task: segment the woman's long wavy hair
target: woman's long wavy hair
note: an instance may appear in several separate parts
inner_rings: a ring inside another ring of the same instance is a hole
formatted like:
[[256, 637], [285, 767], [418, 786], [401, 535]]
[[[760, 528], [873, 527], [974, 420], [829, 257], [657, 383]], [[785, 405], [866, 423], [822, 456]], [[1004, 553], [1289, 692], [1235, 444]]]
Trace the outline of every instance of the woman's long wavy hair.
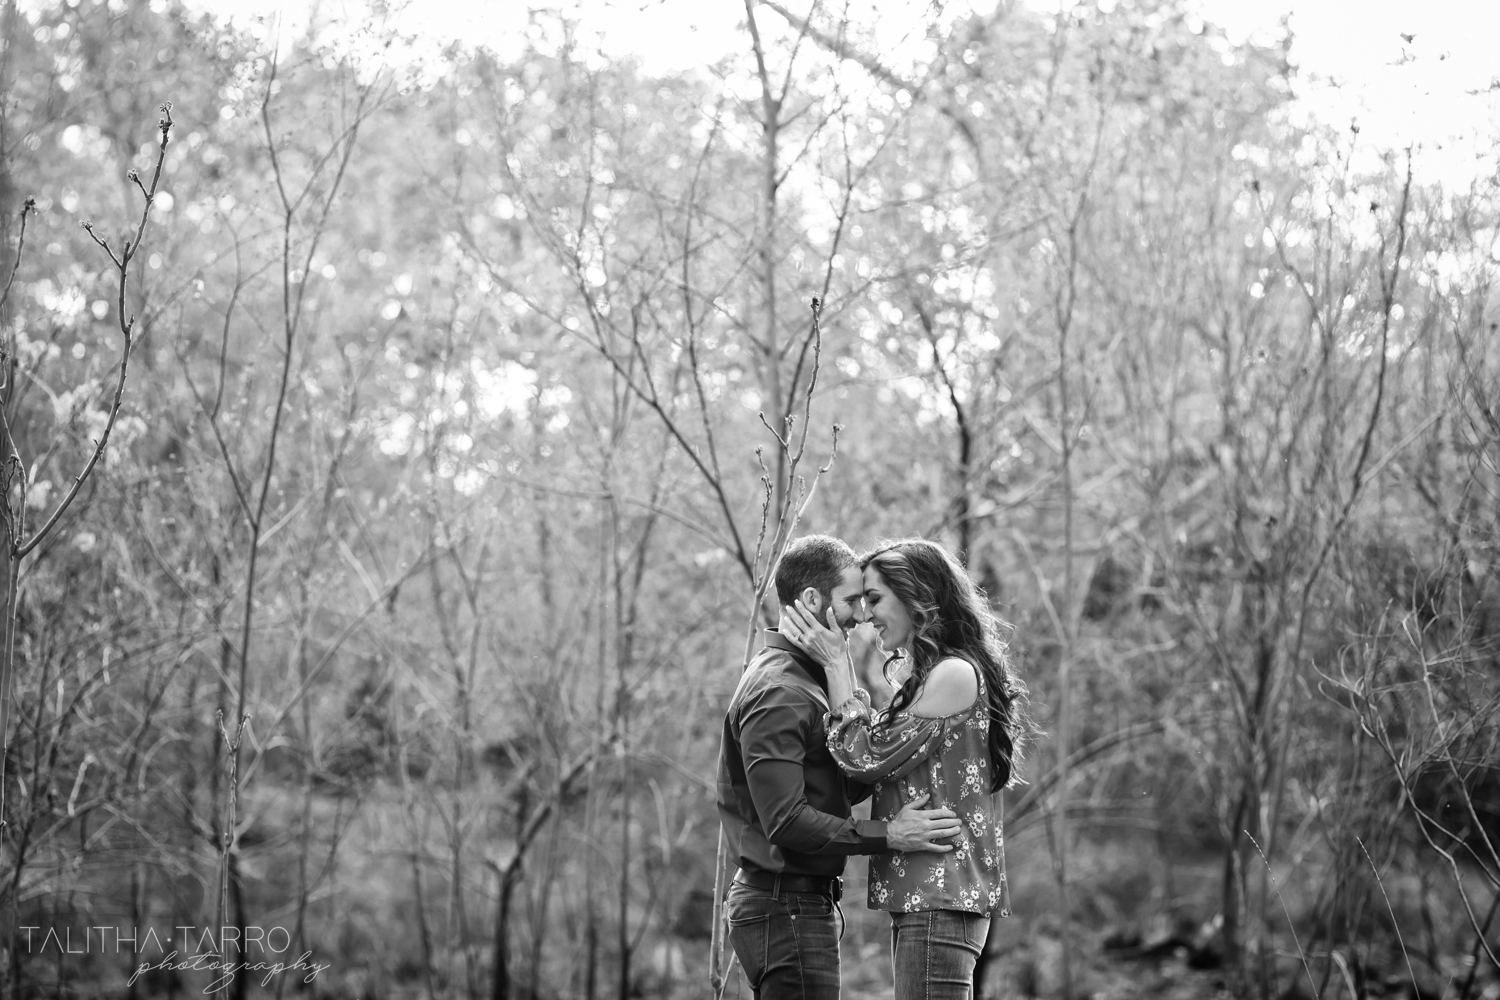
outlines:
[[[1024, 746], [1036, 734], [1036, 728], [1025, 708], [1027, 689], [1010, 668], [1002, 632], [1010, 628], [993, 613], [982, 590], [959, 563], [942, 546], [919, 538], [884, 543], [861, 558], [861, 569], [874, 566], [911, 617], [914, 629], [908, 652], [913, 668], [884, 712], [887, 719], [911, 705], [934, 666], [946, 657], [957, 657], [978, 666], [985, 682], [990, 723], [988, 733], [992, 792], [1020, 782], [1018, 768]], [[901, 657], [897, 652], [886, 661], [887, 679], [892, 664]]]

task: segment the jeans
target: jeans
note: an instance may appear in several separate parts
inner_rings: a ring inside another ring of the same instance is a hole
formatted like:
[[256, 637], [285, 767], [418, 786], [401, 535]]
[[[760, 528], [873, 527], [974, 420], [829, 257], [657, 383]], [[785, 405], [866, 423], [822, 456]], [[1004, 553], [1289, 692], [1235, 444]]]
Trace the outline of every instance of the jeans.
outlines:
[[782, 891], [777, 899], [770, 891], [757, 889], [733, 882], [725, 899], [729, 927], [728, 938], [757, 1000], [838, 1000], [840, 987], [839, 931], [831, 898], [822, 895]]
[[948, 910], [892, 912], [892, 941], [895, 1000], [971, 1000], [975, 995], [973, 979], [976, 963], [986, 941], [990, 918], [970, 913]]

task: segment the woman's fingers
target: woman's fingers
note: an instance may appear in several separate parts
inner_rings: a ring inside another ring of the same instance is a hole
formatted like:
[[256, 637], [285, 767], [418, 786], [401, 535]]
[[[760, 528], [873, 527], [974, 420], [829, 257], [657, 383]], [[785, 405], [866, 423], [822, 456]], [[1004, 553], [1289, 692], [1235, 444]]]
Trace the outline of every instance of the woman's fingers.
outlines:
[[819, 624], [814, 616], [799, 599], [794, 606], [784, 606], [781, 620], [778, 627], [783, 634], [801, 648], [819, 656], [820, 643], [825, 637], [819, 634]]
[[831, 605], [826, 612], [827, 621], [826, 625], [808, 608], [800, 598], [795, 601], [795, 610], [803, 627], [809, 631], [815, 633], [820, 630], [826, 630], [837, 636], [841, 636], [842, 632], [837, 623], [837, 618]]
[[800, 627], [790, 612], [790, 608], [785, 608], [778, 624], [778, 630], [781, 634], [799, 645], [802, 641]]

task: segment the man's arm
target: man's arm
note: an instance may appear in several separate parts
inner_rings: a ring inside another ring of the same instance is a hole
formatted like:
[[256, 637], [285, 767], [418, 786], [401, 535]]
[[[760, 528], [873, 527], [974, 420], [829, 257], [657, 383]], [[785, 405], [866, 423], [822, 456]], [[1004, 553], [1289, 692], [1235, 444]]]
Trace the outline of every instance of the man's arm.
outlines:
[[807, 802], [803, 769], [811, 708], [789, 701], [784, 691], [748, 703], [739, 734], [752, 802], [769, 840], [778, 847], [808, 854], [874, 854], [889, 850], [946, 852], [953, 848], [946, 842], [959, 833], [959, 821], [952, 809], [920, 809], [929, 797], [925, 793], [909, 803], [890, 822], [837, 817], [814, 808]]
[[873, 854], [888, 850], [884, 821], [840, 817], [815, 809], [806, 799], [802, 764], [787, 761], [765, 759], [751, 764], [747, 774], [752, 799], [769, 840], [778, 847], [807, 854]]
[[945, 853], [953, 849], [949, 841], [960, 833], [960, 822], [952, 809], [921, 809], [930, 796], [925, 792], [910, 802], [891, 821], [841, 819], [813, 808], [805, 799], [802, 766], [778, 761], [764, 761], [747, 772], [751, 795], [770, 841], [777, 846], [807, 854], [870, 854], [888, 851]]
[[813, 707], [800, 705], [797, 695], [782, 689], [770, 689], [745, 704], [738, 735], [751, 796], [757, 816], [769, 840], [778, 847], [802, 853], [869, 854], [888, 850], [884, 821], [837, 817], [812, 807], [806, 798], [804, 768], [807, 734], [813, 720]]

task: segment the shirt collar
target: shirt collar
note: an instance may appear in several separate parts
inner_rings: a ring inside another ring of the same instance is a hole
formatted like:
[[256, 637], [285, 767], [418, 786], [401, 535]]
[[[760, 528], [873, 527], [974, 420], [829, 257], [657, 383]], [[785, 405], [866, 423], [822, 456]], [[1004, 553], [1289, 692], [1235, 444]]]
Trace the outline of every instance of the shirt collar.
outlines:
[[791, 655], [795, 663], [810, 675], [815, 682], [826, 691], [827, 687], [826, 671], [822, 665], [806, 653], [801, 647], [772, 627], [763, 630], [764, 643], [767, 648], [773, 648], [787, 652]]

